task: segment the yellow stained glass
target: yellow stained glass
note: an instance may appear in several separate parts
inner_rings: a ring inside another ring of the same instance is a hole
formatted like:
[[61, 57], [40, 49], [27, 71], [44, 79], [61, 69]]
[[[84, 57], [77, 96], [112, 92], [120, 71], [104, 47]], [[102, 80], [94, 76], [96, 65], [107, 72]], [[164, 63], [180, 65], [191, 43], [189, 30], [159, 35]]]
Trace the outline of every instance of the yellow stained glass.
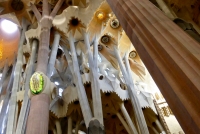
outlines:
[[3, 40], [1, 40], [0, 43], [0, 59], [4, 58], [3, 57]]
[[97, 12], [97, 17], [99, 20], [103, 20], [105, 16], [106, 15], [102, 12]]

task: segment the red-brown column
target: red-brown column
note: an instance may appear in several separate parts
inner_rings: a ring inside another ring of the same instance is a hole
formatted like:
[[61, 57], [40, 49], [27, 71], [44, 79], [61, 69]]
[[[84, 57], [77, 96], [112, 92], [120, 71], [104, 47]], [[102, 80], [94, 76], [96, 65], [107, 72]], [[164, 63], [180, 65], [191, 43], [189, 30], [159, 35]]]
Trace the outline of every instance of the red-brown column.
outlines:
[[144, 63], [164, 96], [185, 132], [188, 134], [192, 134], [200, 132], [200, 45], [185, 33], [169, 19], [159, 10], [151, 3], [147, 0], [107, 0], [110, 6], [117, 17], [126, 33], [134, 45]]
[[48, 95], [44, 94], [39, 94], [41, 95], [37, 95], [33, 97], [32, 96], [31, 102], [31, 106], [27, 123], [27, 127], [26, 134], [48, 134], [49, 114], [49, 108], [50, 100]]
[[[41, 93], [42, 94], [36, 95], [34, 95], [31, 99], [31, 103], [30, 110], [27, 123], [27, 128], [26, 133], [29, 134], [48, 134], [49, 118], [49, 110], [50, 100], [49, 95]], [[48, 2], [47, 0], [43, 0], [43, 11], [42, 18], [40, 24], [41, 26], [40, 43], [38, 52], [37, 63], [36, 71], [43, 72], [45, 75], [47, 72], [48, 59], [49, 49], [49, 42], [50, 36], [51, 20], [50, 20], [45, 16], [49, 16], [48, 6]]]
[[[47, 73], [47, 68], [49, 56], [49, 44], [50, 34], [50, 30], [52, 26], [52, 21], [53, 19], [56, 15], [61, 6], [64, 1], [65, 0], [59, 0], [51, 13], [49, 11], [49, 5], [48, 0], [43, 0], [42, 15], [39, 12], [36, 7], [32, 3], [31, 8], [41, 26], [40, 43], [38, 53], [37, 64], [36, 71], [41, 72], [45, 74]], [[48, 134], [49, 115], [49, 111], [50, 99], [49, 95], [44, 93], [41, 93], [41, 94], [33, 96], [31, 99], [31, 103], [30, 110], [28, 118], [26, 133], [27, 134]]]
[[[48, 133], [49, 115], [49, 111], [50, 99], [49, 95], [42, 93], [41, 94], [35, 95], [31, 98], [31, 103], [30, 110], [28, 118], [26, 134], [46, 134]], [[42, 29], [42, 33], [41, 34], [39, 52], [37, 62], [38, 62], [37, 65], [36, 71], [42, 72], [46, 74], [48, 59], [49, 38], [50, 29], [46, 28], [44, 29]]]

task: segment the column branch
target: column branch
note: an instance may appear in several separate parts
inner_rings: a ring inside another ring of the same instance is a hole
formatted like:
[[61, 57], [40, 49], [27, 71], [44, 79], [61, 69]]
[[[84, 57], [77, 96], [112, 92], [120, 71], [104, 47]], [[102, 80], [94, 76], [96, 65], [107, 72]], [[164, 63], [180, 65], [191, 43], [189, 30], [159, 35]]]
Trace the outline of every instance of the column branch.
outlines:
[[41, 15], [40, 13], [34, 4], [30, 3], [31, 5], [31, 9], [33, 12], [38, 22], [39, 21], [40, 21], [42, 16]]
[[64, 1], [65, 0], [59, 0], [51, 13], [50, 15], [53, 19], [55, 17], [58, 11], [62, 5]]

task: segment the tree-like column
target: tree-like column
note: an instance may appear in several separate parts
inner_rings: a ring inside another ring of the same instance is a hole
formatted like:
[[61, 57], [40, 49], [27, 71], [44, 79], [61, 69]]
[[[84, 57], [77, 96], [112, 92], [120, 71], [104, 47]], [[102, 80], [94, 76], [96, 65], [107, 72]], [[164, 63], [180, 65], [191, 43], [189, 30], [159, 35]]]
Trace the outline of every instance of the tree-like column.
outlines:
[[[53, 19], [56, 15], [64, 0], [59, 0], [51, 13], [49, 11], [49, 5], [48, 0], [43, 0], [42, 16], [37, 9], [34, 4], [31, 4], [31, 8], [35, 15], [39, 24], [41, 27], [40, 39], [38, 55], [37, 63], [36, 72], [41, 72], [45, 75], [47, 72], [47, 68], [49, 56], [48, 57], [49, 51], [49, 47], [50, 31], [52, 24]], [[49, 113], [49, 109], [50, 99], [49, 95], [44, 93], [43, 93], [36, 95], [32, 96], [30, 110], [28, 118], [26, 133], [29, 134], [47, 134], [48, 132]]]

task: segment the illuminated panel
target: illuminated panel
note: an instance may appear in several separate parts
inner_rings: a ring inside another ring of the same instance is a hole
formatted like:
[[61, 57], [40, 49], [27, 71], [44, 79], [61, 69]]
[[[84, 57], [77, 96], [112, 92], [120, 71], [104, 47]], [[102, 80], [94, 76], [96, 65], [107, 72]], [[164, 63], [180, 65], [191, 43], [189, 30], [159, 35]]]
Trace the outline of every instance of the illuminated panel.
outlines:
[[42, 92], [44, 85], [44, 80], [43, 75], [37, 72], [35, 72], [32, 76], [30, 80], [30, 89], [33, 94], [38, 94]]
[[96, 14], [96, 15], [99, 20], [103, 20], [105, 16], [104, 12], [98, 11]]

